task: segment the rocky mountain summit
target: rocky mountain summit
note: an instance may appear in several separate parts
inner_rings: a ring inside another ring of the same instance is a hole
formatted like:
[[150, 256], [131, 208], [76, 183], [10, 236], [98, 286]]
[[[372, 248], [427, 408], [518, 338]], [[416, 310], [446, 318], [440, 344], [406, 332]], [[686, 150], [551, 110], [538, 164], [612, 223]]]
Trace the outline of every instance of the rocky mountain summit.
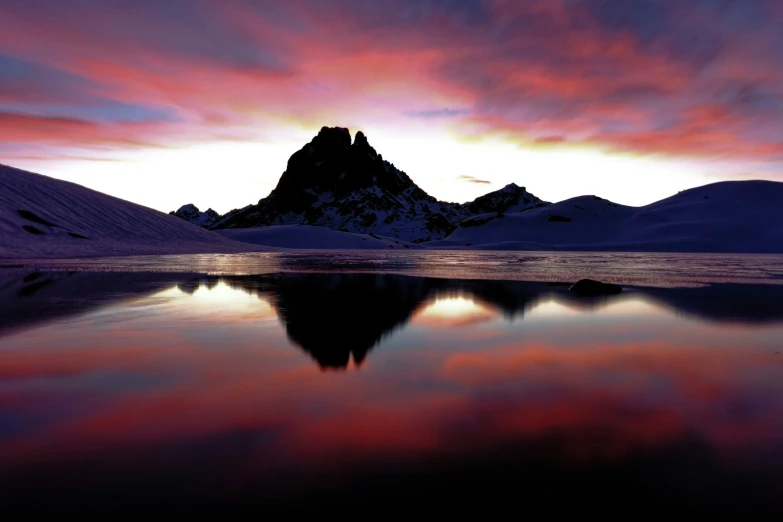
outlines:
[[[231, 211], [211, 224], [201, 225], [211, 229], [240, 228], [301, 224], [321, 226], [348, 232], [371, 233], [411, 242], [422, 242], [444, 238], [463, 220], [482, 214], [516, 212], [548, 204], [514, 184], [463, 204], [438, 201], [415, 184], [408, 175], [378, 154], [361, 131], [352, 139], [349, 129], [324, 127], [312, 141], [292, 155], [275, 189], [256, 204]], [[180, 209], [176, 215], [195, 223]]]
[[210, 208], [202, 213], [194, 204], [185, 204], [176, 211], [168, 213], [185, 220], [193, 224], [200, 226], [204, 228], [208, 228], [215, 224], [221, 217], [217, 212]]

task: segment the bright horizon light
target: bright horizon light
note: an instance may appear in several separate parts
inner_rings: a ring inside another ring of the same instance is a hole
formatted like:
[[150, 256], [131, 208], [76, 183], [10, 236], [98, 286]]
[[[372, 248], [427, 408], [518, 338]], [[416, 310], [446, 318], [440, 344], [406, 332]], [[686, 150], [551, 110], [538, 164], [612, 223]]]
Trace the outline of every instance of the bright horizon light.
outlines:
[[[464, 203], [511, 183], [526, 187], [528, 191], [545, 201], [555, 202], [584, 195], [597, 195], [624, 205], [641, 206], [666, 198], [682, 190], [720, 180], [685, 162], [624, 155], [568, 146], [527, 148], [495, 139], [468, 141], [446, 134], [397, 135], [379, 130], [375, 132], [363, 131], [379, 153], [409, 175], [423, 189], [439, 200]], [[292, 139], [276, 142], [218, 142], [171, 149], [152, 149], [123, 155], [110, 161], [72, 160], [53, 165], [49, 162], [26, 161], [16, 162], [16, 166], [77, 183], [102, 192], [165, 212], [175, 210], [186, 203], [193, 203], [202, 210], [212, 208], [221, 214], [255, 203], [273, 190], [286, 167], [288, 158], [317, 134], [316, 128], [309, 133], [302, 131], [300, 141]]]

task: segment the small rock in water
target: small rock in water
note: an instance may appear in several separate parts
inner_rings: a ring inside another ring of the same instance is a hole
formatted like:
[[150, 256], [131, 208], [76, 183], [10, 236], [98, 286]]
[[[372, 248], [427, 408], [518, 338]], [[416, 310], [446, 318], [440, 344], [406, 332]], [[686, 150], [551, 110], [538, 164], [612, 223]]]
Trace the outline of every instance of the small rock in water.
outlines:
[[609, 283], [605, 283], [589, 279], [582, 279], [570, 287], [571, 291], [577, 294], [585, 296], [614, 295], [621, 293], [624, 290], [618, 285]]

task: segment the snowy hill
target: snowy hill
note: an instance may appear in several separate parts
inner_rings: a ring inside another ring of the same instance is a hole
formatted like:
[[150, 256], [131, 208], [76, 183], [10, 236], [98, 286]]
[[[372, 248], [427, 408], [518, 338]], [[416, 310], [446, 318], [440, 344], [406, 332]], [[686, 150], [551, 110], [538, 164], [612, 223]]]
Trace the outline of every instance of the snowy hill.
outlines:
[[684, 191], [674, 196], [643, 207], [622, 206], [594, 196], [582, 196], [541, 208], [510, 214], [487, 214], [462, 222], [445, 240], [426, 243], [428, 247], [452, 248], [459, 247], [524, 250], [625, 251], [651, 251], [737, 253], [783, 253], [783, 183], [764, 181], [737, 181], [717, 183]]
[[[406, 175], [375, 154], [360, 132], [352, 145], [346, 129], [324, 129], [319, 136], [326, 141], [337, 140], [342, 148], [308, 146], [294, 155], [276, 190], [258, 204], [227, 214], [216, 225], [226, 228], [211, 232], [187, 222], [184, 218], [165, 214], [70, 183], [0, 165], [0, 258], [36, 258], [188, 253], [222, 253], [267, 250], [272, 247], [315, 249], [370, 249], [459, 248], [506, 250], [644, 251], [740, 253], [783, 253], [783, 183], [764, 181], [724, 182], [691, 189], [645, 207], [627, 207], [593, 196], [584, 196], [553, 204], [544, 203], [514, 184], [465, 204], [440, 203], [423, 192]], [[195, 220], [215, 218], [189, 204], [179, 211]], [[318, 226], [298, 224], [307, 221], [322, 224]], [[421, 243], [424, 238], [447, 237]], [[382, 165], [384, 174], [371, 170]], [[255, 228], [271, 222], [277, 225]]]
[[224, 229], [215, 232], [229, 238], [243, 242], [274, 247], [301, 249], [350, 249], [373, 250], [379, 249], [386, 250], [394, 248], [420, 248], [419, 246], [390, 238], [378, 236], [374, 234], [369, 235], [337, 231], [322, 227], [303, 225], [283, 225], [269, 227], [238, 229]]
[[514, 184], [465, 204], [441, 202], [424, 192], [406, 174], [384, 159], [370, 145], [362, 132], [357, 132], [352, 144], [349, 129], [324, 127], [315, 138], [292, 156], [275, 189], [256, 204], [229, 212], [209, 228], [216, 229], [260, 227], [274, 225], [314, 225], [347, 232], [368, 233], [414, 242], [443, 238], [461, 221], [469, 217], [488, 212], [515, 212], [546, 203]]
[[203, 212], [201, 212], [194, 204], [187, 204], [180, 207], [177, 211], [173, 211], [168, 214], [175, 216], [188, 222], [203, 228], [208, 228], [215, 224], [221, 217], [218, 213], [211, 208]]
[[67, 182], [9, 167], [0, 165], [0, 258], [42, 258], [146, 254], [233, 252], [261, 250], [261, 247], [239, 243], [200, 228], [175, 217]]

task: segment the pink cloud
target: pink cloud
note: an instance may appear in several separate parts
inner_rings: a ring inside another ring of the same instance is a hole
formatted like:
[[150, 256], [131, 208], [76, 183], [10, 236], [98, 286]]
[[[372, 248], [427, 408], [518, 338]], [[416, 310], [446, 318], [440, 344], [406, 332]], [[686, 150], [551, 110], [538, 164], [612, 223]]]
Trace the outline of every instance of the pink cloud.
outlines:
[[[740, 38], [731, 29], [733, 20], [700, 6], [674, 6], [669, 20], [711, 21], [704, 44], [690, 48], [676, 39], [680, 26], [649, 36], [633, 23], [612, 25], [591, 10], [591, 4], [544, 0], [523, 3], [498, 0], [487, 4], [465, 3], [464, 9], [435, 6], [426, 10], [412, 3], [393, 8], [384, 4], [360, 9], [352, 1], [324, 5], [303, 0], [286, 6], [245, 2], [202, 2], [188, 12], [181, 4], [125, 10], [109, 5], [88, 10], [56, 8], [46, 14], [8, 5], [0, 9], [13, 28], [0, 34], [0, 43], [9, 55], [82, 78], [80, 104], [92, 97], [168, 111], [177, 125], [161, 120], [138, 125], [126, 122], [93, 127], [87, 110], [82, 122], [66, 122], [53, 106], [52, 93], [25, 77], [4, 83], [0, 97], [5, 103], [40, 103], [38, 128], [19, 115], [16, 143], [55, 142], [77, 148], [102, 143], [123, 148], [122, 133], [131, 136], [133, 142], [166, 144], [176, 132], [184, 140], [207, 141], [220, 134], [254, 140], [257, 129], [282, 124], [316, 126], [340, 123], [359, 127], [374, 122], [413, 124], [411, 115], [443, 107], [460, 107], [460, 113], [437, 124], [464, 136], [488, 135], [522, 143], [536, 142], [578, 144], [638, 153], [780, 161], [783, 135], [779, 114], [771, 109], [781, 98], [782, 70], [770, 62], [775, 32], [766, 27]], [[745, 85], [760, 85], [754, 98], [737, 98]], [[184, 16], [192, 23], [171, 23]]]

